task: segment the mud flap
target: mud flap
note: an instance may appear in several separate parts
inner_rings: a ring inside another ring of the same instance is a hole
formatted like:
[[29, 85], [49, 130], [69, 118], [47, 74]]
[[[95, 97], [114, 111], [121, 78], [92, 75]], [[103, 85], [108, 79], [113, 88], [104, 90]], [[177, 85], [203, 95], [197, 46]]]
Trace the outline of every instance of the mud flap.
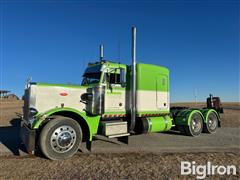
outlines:
[[124, 136], [116, 138], [119, 139], [117, 140], [128, 145], [129, 143], [129, 136]]
[[92, 145], [92, 141], [87, 141], [86, 144], [86, 148], [89, 149], [87, 150], [91, 152]]
[[30, 129], [27, 125], [23, 124], [21, 127], [20, 132], [20, 137], [26, 148], [26, 149], [29, 154], [34, 154], [35, 148], [35, 144], [36, 130]]

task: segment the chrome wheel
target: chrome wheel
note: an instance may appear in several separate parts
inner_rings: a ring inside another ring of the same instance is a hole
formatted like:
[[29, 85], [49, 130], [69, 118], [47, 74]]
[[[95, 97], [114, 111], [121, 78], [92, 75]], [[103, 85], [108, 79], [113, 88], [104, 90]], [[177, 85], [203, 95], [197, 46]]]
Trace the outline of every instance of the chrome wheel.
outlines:
[[46, 124], [41, 131], [39, 139], [39, 145], [43, 154], [48, 158], [54, 160], [66, 159], [72, 157], [78, 150], [81, 144], [82, 140], [82, 131], [81, 127], [77, 121], [71, 118], [60, 116], [52, 116], [53, 118], [48, 122]]
[[66, 126], [61, 126], [54, 130], [54, 131], [51, 136], [50, 142], [52, 149], [58, 153], [64, 153], [68, 151], [73, 147], [76, 140], [76, 133], [74, 129], [72, 127], [68, 126], [64, 125]]
[[201, 134], [203, 127], [203, 120], [201, 115], [200, 112], [194, 112], [191, 117], [189, 126], [185, 126], [185, 131], [187, 135], [193, 136], [197, 136]]
[[198, 118], [193, 118], [192, 123], [192, 128], [194, 132], [196, 132], [200, 131], [200, 130], [202, 127], [201, 120]]
[[208, 124], [210, 130], [215, 130], [217, 126], [217, 122], [218, 122], [217, 118], [215, 114], [212, 113], [209, 115]]
[[206, 121], [207, 121], [204, 125], [204, 129], [203, 129], [205, 133], [215, 133], [218, 127], [219, 123], [219, 119], [216, 113], [214, 112], [210, 112], [208, 116], [207, 117]]

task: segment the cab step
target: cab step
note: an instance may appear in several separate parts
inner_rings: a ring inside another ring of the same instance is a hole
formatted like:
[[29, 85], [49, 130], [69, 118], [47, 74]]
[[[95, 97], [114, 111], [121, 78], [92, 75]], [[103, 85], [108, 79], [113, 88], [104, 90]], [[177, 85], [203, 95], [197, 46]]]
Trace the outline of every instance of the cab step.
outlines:
[[114, 138], [118, 137], [129, 136], [131, 134], [129, 133], [125, 133], [123, 134], [111, 135], [107, 137], [109, 138]]

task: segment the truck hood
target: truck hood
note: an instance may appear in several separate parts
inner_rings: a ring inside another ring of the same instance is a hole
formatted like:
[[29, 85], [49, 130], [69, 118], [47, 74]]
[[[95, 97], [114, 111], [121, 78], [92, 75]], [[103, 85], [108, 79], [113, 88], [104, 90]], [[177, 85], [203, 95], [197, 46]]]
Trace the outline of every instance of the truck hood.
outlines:
[[37, 83], [30, 83], [27, 88], [26, 86], [25, 92], [25, 96], [24, 100], [25, 100], [24, 108], [32, 108], [36, 109], [39, 113], [43, 113], [49, 110], [60, 107], [69, 107], [74, 108], [80, 111], [84, 111], [84, 109], [86, 105], [79, 100], [81, 100], [81, 96], [82, 94], [87, 92], [88, 86], [73, 85], [61, 84], [57, 84]]

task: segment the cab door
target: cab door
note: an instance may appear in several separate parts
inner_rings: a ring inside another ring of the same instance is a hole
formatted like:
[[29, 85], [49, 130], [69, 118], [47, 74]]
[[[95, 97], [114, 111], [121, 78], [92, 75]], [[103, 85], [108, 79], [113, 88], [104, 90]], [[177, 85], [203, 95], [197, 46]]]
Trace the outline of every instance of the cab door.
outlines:
[[104, 78], [106, 83], [105, 100], [105, 114], [125, 114], [126, 96], [126, 91], [125, 87], [123, 87], [120, 81], [120, 73], [115, 72], [113, 73], [105, 73], [105, 78]]

